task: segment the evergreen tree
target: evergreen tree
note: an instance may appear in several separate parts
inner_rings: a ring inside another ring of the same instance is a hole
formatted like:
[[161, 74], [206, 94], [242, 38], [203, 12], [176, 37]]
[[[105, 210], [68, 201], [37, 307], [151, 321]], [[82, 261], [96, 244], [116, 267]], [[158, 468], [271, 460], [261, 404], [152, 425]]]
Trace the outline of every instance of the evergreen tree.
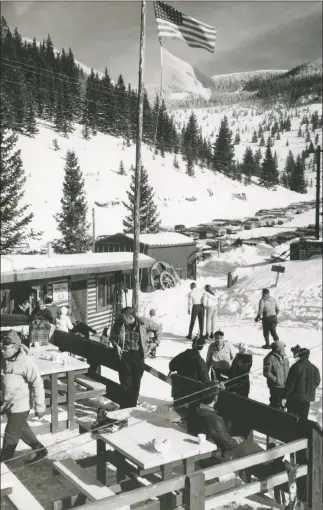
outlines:
[[258, 138], [261, 138], [262, 137], [264, 132], [261, 124], [259, 125], [258, 134]]
[[276, 138], [276, 140], [280, 140], [281, 138], [280, 133], [281, 132], [277, 131]]
[[288, 175], [284, 172], [283, 172], [281, 176], [281, 185], [286, 188], [289, 189], [290, 189], [290, 179]]
[[229, 127], [228, 123], [228, 119], [225, 115], [221, 122], [220, 128], [214, 145], [213, 160], [213, 166], [214, 170], [218, 171], [228, 176], [230, 176], [232, 172], [232, 168], [234, 159], [234, 148], [232, 142], [232, 136]]
[[319, 142], [319, 135], [320, 134], [316, 133], [315, 138], [315, 146], [317, 146]]
[[264, 147], [265, 145], [265, 140], [263, 135], [262, 135], [260, 140], [259, 147]]
[[190, 115], [187, 125], [184, 132], [182, 145], [182, 149], [183, 155], [188, 164], [187, 163], [187, 168], [193, 169], [194, 174], [194, 164], [197, 162], [199, 145], [200, 139], [197, 119], [193, 111]]
[[277, 167], [275, 163], [274, 157], [273, 157], [270, 144], [267, 142], [266, 150], [264, 159], [262, 164], [261, 171], [261, 185], [267, 188], [275, 188], [276, 185], [279, 184], [279, 176]]
[[299, 127], [297, 135], [298, 137], [302, 137], [302, 132], [301, 127]]
[[261, 164], [262, 154], [260, 149], [259, 147], [254, 156], [255, 170], [255, 171], [254, 175], [258, 177], [260, 176], [261, 172]]
[[1, 92], [1, 99], [0, 112], [1, 116], [0, 135], [1, 161], [0, 188], [1, 186], [0, 201], [1, 235], [1, 254], [11, 253], [12, 249], [27, 238], [27, 228], [33, 218], [33, 214], [27, 212], [29, 207], [28, 205], [21, 206], [21, 201], [24, 195], [24, 187], [26, 180], [20, 154], [20, 150], [15, 150], [17, 139], [11, 128], [11, 120], [9, 115], [7, 99]]
[[123, 176], [123, 175], [127, 174], [125, 172], [124, 165], [123, 161], [120, 161], [118, 174]]
[[186, 174], [191, 177], [195, 177], [194, 164], [192, 160], [191, 159], [187, 159], [186, 166]]
[[307, 150], [308, 154], [313, 153], [315, 151], [314, 146], [312, 141], [311, 140], [309, 146]]
[[234, 141], [234, 145], [239, 145], [241, 140], [240, 137], [240, 135], [238, 131], [237, 130]]
[[273, 147], [274, 143], [273, 145], [273, 141], [271, 137], [272, 136], [268, 136], [267, 142], [267, 146], [272, 147]]
[[241, 172], [246, 176], [245, 183], [248, 186], [251, 182], [251, 176], [255, 175], [255, 163], [253, 154], [252, 150], [250, 146], [247, 146], [243, 157], [243, 161], [241, 167]]
[[[160, 223], [159, 215], [157, 211], [157, 208], [154, 202], [154, 195], [153, 188], [149, 185], [147, 170], [142, 166], [141, 170], [140, 195], [140, 233], [155, 233], [159, 231]], [[129, 233], [134, 233], [134, 213], [135, 191], [135, 174], [133, 166], [132, 168], [132, 178], [129, 191], [127, 191], [128, 199], [128, 203], [124, 202], [122, 203], [129, 212], [128, 216], [123, 220], [124, 232]]]
[[295, 165], [294, 170], [291, 176], [290, 183], [290, 188], [291, 190], [299, 193], [306, 194], [307, 192], [305, 177], [304, 168], [304, 164], [301, 157], [298, 155]]
[[53, 147], [54, 151], [56, 151], [60, 150], [60, 147], [59, 147], [57, 139], [55, 138], [53, 141]]
[[306, 133], [305, 142], [308, 143], [311, 141], [311, 137], [309, 132]]
[[179, 168], [179, 163], [175, 154], [173, 161], [173, 166], [175, 170], [178, 170]]
[[63, 186], [63, 196], [61, 200], [62, 209], [60, 213], [56, 214], [55, 218], [58, 224], [58, 229], [61, 234], [61, 238], [52, 243], [54, 248], [58, 253], [84, 253], [88, 251], [91, 245], [91, 237], [89, 233], [89, 224], [87, 221], [87, 214], [88, 208], [85, 193], [85, 184], [80, 167], [79, 168], [77, 157], [73, 151], [68, 151], [66, 156], [65, 175]]
[[289, 180], [290, 180], [292, 174], [293, 174], [295, 167], [295, 162], [293, 154], [290, 150], [286, 159], [284, 171], [287, 176], [288, 176]]
[[254, 130], [251, 142], [253, 143], [257, 143], [258, 140], [256, 131]]
[[26, 114], [26, 120], [25, 133], [31, 136], [32, 137], [40, 131], [37, 129], [35, 111], [35, 106], [33, 101], [31, 97], [28, 103]]

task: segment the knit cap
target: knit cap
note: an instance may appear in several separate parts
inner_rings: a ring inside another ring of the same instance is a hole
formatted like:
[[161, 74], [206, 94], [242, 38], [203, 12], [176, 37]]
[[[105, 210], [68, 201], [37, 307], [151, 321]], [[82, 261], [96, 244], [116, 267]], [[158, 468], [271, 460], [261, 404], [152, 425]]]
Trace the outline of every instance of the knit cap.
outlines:
[[22, 345], [21, 344], [21, 339], [18, 334], [15, 330], [11, 330], [7, 332], [2, 332], [1, 339], [1, 343], [5, 341], [10, 342], [10, 344], [14, 344], [18, 346]]

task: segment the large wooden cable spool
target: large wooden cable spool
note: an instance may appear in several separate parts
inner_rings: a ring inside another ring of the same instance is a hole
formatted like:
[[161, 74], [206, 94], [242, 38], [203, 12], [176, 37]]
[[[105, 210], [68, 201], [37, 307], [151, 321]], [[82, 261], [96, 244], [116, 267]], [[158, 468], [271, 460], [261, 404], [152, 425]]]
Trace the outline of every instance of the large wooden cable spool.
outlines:
[[180, 281], [180, 278], [174, 267], [170, 264], [162, 261], [157, 261], [152, 267], [150, 273], [150, 278], [151, 284], [154, 290], [160, 290], [160, 289], [164, 290], [175, 287]]

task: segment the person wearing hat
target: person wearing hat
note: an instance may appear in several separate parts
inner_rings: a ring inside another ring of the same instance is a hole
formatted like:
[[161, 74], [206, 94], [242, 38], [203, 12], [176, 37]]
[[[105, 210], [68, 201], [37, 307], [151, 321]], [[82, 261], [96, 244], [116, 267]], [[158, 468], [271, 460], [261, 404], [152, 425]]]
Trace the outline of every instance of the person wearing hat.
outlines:
[[229, 373], [229, 380], [225, 387], [231, 392], [235, 393], [243, 397], [249, 398], [248, 397], [250, 389], [250, 382], [249, 375], [252, 365], [252, 355], [249, 351], [247, 343], [239, 343], [239, 351], [233, 360]]
[[317, 367], [309, 361], [310, 352], [309, 349], [303, 348], [298, 348], [295, 354], [296, 361], [290, 368], [286, 382], [285, 389], [285, 394], [288, 413], [292, 414], [300, 419], [305, 420], [308, 418], [310, 407], [310, 403], [315, 401], [316, 389], [320, 384], [321, 380], [320, 373]]
[[201, 382], [209, 382], [210, 380], [207, 366], [204, 360], [200, 354], [205, 344], [205, 341], [203, 337], [198, 337], [193, 340], [191, 349], [187, 349], [176, 356], [170, 361], [169, 366], [170, 373], [172, 374], [176, 372], [179, 376], [185, 377]]
[[269, 338], [270, 333], [274, 341], [280, 340], [276, 331], [278, 320], [277, 322], [277, 317], [279, 310], [276, 300], [271, 296], [269, 290], [265, 288], [262, 291], [262, 297], [259, 302], [258, 313], [255, 319], [255, 323], [262, 319], [263, 335], [265, 340], [265, 344], [261, 347], [265, 349], [270, 349]]
[[285, 343], [281, 341], [276, 341], [271, 346], [271, 352], [264, 358], [263, 365], [263, 376], [267, 379], [267, 383], [270, 393], [270, 398], [269, 405], [272, 407], [283, 410], [283, 400], [285, 400], [285, 386], [289, 370], [289, 361], [285, 353]]
[[227, 380], [232, 362], [235, 356], [236, 352], [231, 344], [224, 339], [224, 333], [220, 330], [215, 332], [214, 337], [214, 341], [209, 346], [206, 359], [206, 363], [208, 371], [212, 370], [212, 379], [216, 380], [223, 381]]
[[27, 420], [31, 407], [31, 402], [35, 403], [35, 413], [38, 418], [42, 418], [45, 412], [45, 398], [43, 382], [38, 370], [33, 361], [33, 357], [28, 355], [29, 350], [26, 346], [22, 345], [20, 337], [13, 329], [2, 335], [0, 346], [1, 352], [1, 414], [7, 414], [7, 423], [4, 435], [1, 456], [1, 462], [5, 462], [13, 457], [15, 450], [20, 439], [28, 445], [35, 453], [28, 462], [33, 462], [42, 458], [48, 454], [47, 449], [38, 440], [28, 424]]

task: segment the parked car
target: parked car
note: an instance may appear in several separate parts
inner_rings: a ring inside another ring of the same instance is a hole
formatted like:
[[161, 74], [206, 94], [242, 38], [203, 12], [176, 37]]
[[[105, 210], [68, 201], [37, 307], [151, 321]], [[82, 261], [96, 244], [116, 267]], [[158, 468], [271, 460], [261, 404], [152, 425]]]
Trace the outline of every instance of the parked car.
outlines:
[[273, 215], [264, 215], [266, 216], [262, 216], [261, 219], [263, 222], [263, 226], [267, 227], [271, 227], [275, 225], [277, 222], [277, 218]]
[[256, 217], [248, 217], [245, 223], [245, 229], [247, 224], [248, 225], [251, 224], [251, 228], [255, 228], [264, 226], [264, 222], [263, 222], [262, 218]]
[[185, 225], [181, 224], [177, 225], [175, 225], [175, 232], [180, 232], [186, 229]]
[[267, 214], [271, 212], [271, 210], [267, 209], [262, 209], [258, 211], [257, 211], [255, 215], [256, 216], [261, 216], [265, 214]]
[[233, 234], [238, 232], [242, 230], [244, 230], [243, 229], [242, 225], [235, 225], [231, 224], [231, 225], [226, 226], [226, 232], [229, 234]]

